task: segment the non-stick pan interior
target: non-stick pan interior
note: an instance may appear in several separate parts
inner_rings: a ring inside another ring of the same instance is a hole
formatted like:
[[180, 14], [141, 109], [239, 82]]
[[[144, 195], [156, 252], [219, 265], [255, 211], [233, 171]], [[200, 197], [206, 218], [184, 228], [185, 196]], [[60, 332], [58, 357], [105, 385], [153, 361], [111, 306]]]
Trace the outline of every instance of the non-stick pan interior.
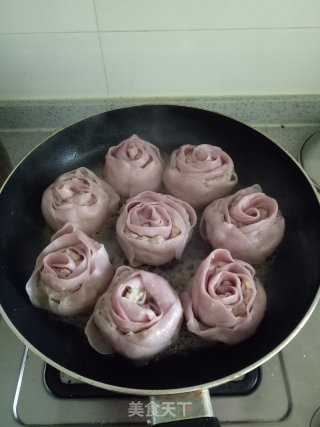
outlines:
[[[262, 359], [289, 337], [306, 314], [316, 295], [320, 281], [320, 209], [314, 190], [297, 164], [280, 148], [265, 136], [246, 125], [219, 114], [191, 108], [172, 106], [141, 106], [112, 111], [89, 118], [73, 125], [52, 136], [33, 151], [16, 169], [4, 187], [0, 196], [1, 249], [0, 254], [0, 301], [4, 311], [18, 332], [37, 350], [54, 363], [83, 377], [110, 386], [157, 390], [190, 387], [215, 381], [244, 369]], [[116, 144], [135, 133], [158, 146], [162, 153], [168, 153], [183, 144], [211, 144], [220, 146], [232, 157], [239, 179], [239, 189], [258, 182], [266, 194], [276, 198], [286, 220], [285, 238], [272, 259], [264, 280], [268, 301], [266, 316], [256, 334], [250, 339], [236, 346], [212, 345], [171, 353], [145, 365], [137, 366], [117, 355], [102, 356], [91, 348], [82, 330], [74, 325], [32, 306], [25, 291], [25, 285], [33, 269], [37, 256], [48, 243], [50, 236], [41, 214], [40, 204], [43, 191], [61, 173], [83, 166], [94, 169], [103, 165], [105, 155], [109, 147]]]

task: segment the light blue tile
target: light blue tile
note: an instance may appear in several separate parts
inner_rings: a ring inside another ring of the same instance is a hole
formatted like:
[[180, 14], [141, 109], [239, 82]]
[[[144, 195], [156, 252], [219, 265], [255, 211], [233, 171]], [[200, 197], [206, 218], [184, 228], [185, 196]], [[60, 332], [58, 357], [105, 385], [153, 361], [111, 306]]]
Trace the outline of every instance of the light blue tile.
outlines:
[[263, 30], [241, 31], [235, 30], [188, 32], [165, 31], [161, 32], [127, 32], [101, 33], [101, 39], [110, 96], [116, 96], [225, 96], [244, 95], [311, 94], [320, 92], [320, 82], [319, 78], [320, 62], [319, 48], [320, 44], [320, 29], [292, 30]]
[[54, 33], [46, 34], [0, 35], [0, 44], [1, 59], [0, 66], [0, 99], [13, 99], [18, 98], [22, 99], [60, 97], [107, 96], [105, 75], [98, 35], [97, 33]]
[[316, 0], [299, 0], [292, 2], [292, 0], [259, 0], [258, 5], [256, 0], [163, 0], [159, 1], [141, 0], [95, 0], [98, 22], [101, 31], [131, 31], [180, 30], [236, 29], [279, 28], [303, 28], [320, 26], [320, 3]]
[[92, 0], [0, 0], [0, 25], [1, 33], [32, 33], [65, 32], [90, 31], [97, 31], [96, 17]]

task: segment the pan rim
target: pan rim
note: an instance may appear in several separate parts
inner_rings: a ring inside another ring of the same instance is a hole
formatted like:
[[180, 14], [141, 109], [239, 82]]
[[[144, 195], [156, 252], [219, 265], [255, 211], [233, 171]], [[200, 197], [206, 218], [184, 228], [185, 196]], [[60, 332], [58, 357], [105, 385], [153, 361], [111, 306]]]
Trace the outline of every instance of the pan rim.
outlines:
[[[206, 389], [214, 387], [235, 379], [247, 373], [260, 366], [274, 356], [286, 346], [301, 330], [310, 318], [316, 307], [320, 299], [320, 284], [318, 284], [318, 289], [312, 302], [308, 310], [298, 324], [284, 340], [280, 344], [267, 354], [253, 363], [237, 372], [216, 380], [204, 383], [186, 387], [170, 389], [139, 389], [108, 384], [85, 377], [65, 368], [43, 354], [26, 339], [13, 324], [0, 303], [0, 314], [10, 328], [23, 344], [35, 354], [47, 363], [64, 373], [88, 384], [97, 387], [120, 393], [145, 396], [184, 393]], [[313, 190], [319, 205], [320, 203], [320, 196], [314, 183], [296, 158], [275, 140], [264, 132], [245, 122], [223, 113], [217, 111], [178, 104], [160, 104], [143, 104], [111, 109], [80, 119], [54, 132], [38, 144], [20, 160], [10, 173], [0, 189], [0, 195], [11, 176], [24, 160], [35, 150], [49, 139], [60, 132], [76, 124], [86, 120], [109, 112], [135, 108], [148, 107], [159, 107], [184, 108], [203, 111], [225, 117], [243, 125], [266, 137], [269, 141], [276, 145], [291, 159], [304, 175]]]
[[102, 111], [98, 113], [84, 117], [58, 129], [41, 141], [18, 162], [10, 172], [0, 188], [0, 195], [7, 182], [15, 171], [30, 154], [48, 140], [57, 134], [77, 124], [94, 117], [111, 112], [128, 109], [150, 107], [176, 107], [192, 110], [198, 110], [218, 115], [230, 119], [247, 127], [262, 135], [276, 145], [289, 157], [301, 171], [311, 186], [320, 205], [320, 195], [315, 184], [306, 172], [300, 162], [287, 149], [283, 147], [272, 137], [265, 132], [246, 122], [224, 113], [214, 110], [190, 106], [186, 106], [182, 104], [155, 103], [150, 104], [146, 103], [142, 104], [110, 109]]
[[295, 328], [283, 341], [270, 352], [250, 365], [234, 373], [216, 380], [192, 386], [170, 389], [139, 389], [113, 385], [94, 380], [78, 374], [58, 364], [42, 353], [27, 340], [25, 338], [14, 325], [8, 317], [1, 304], [0, 307], [0, 314], [3, 318], [11, 330], [24, 345], [42, 360], [63, 373], [92, 386], [119, 393], [141, 396], [164, 395], [176, 394], [192, 392], [212, 388], [236, 379], [259, 367], [277, 354], [289, 344], [303, 328], [311, 316], [318, 304], [320, 299], [320, 283], [317, 292], [308, 310]]

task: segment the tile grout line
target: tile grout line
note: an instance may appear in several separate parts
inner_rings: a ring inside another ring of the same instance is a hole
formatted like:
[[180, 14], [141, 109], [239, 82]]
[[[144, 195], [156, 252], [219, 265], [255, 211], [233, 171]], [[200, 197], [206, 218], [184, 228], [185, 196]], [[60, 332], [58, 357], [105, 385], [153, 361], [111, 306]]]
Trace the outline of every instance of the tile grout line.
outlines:
[[244, 27], [232, 28], [234, 27], [208, 28], [182, 28], [178, 29], [172, 28], [160, 28], [138, 29], [121, 29], [99, 30], [98, 22], [94, 0], [92, 0], [95, 13], [96, 22], [98, 27], [97, 31], [93, 30], [62, 31], [39, 31], [9, 32], [0, 32], [0, 36], [6, 35], [24, 35], [47, 34], [89, 34], [98, 32], [99, 33], [144, 33], [148, 32], [152, 33], [161, 32], [187, 32], [230, 31], [268, 31], [273, 30], [277, 31], [296, 30], [319, 30], [320, 26], [308, 26], [300, 27], [296, 26], [288, 27], [249, 27], [251, 28]]
[[106, 92], [106, 96], [108, 96], [110, 95], [109, 84], [108, 79], [106, 65], [103, 50], [102, 45], [101, 34], [99, 28], [98, 18], [96, 10], [95, 0], [92, 0], [93, 7], [95, 15], [96, 22], [98, 35], [100, 50], [101, 54], [101, 58], [103, 66], [104, 74], [105, 78]]

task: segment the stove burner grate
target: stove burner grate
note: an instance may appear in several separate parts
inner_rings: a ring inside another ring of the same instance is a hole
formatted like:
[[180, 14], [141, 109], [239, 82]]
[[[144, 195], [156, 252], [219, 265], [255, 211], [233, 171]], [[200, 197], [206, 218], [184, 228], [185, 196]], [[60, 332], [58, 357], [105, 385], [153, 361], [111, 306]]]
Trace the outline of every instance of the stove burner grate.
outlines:
[[[107, 390], [93, 386], [83, 382], [77, 381], [63, 374], [58, 370], [50, 365], [46, 364], [44, 371], [44, 382], [48, 391], [55, 396], [61, 398], [95, 398], [128, 397], [128, 395]], [[237, 379], [210, 389], [210, 396], [242, 396], [250, 394], [256, 390], [260, 383], [261, 379], [261, 372], [260, 368], [257, 368]]]

